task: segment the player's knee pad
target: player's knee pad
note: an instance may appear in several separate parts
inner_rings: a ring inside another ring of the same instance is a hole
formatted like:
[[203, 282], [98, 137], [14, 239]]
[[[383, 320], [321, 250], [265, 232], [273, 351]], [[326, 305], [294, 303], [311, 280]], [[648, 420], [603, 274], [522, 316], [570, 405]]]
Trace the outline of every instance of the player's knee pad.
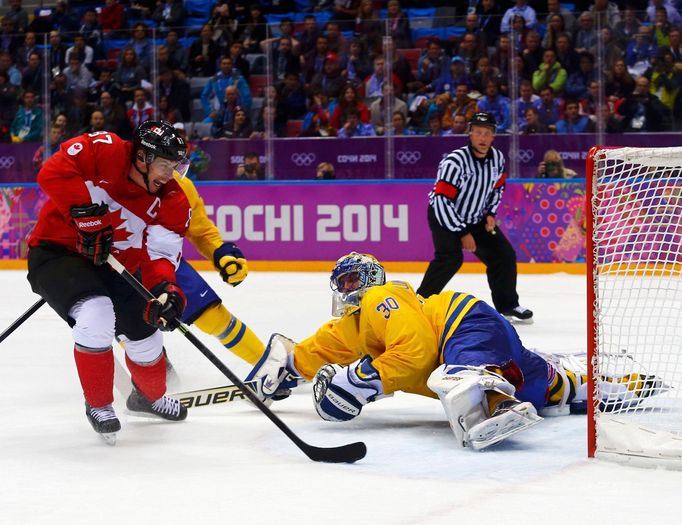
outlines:
[[115, 314], [113, 304], [110, 298], [105, 296], [92, 296], [79, 301], [70, 309], [69, 316], [76, 321], [72, 329], [74, 342], [80, 347], [97, 350], [111, 347], [115, 331]]
[[121, 336], [121, 341], [125, 349], [126, 354], [130, 360], [139, 364], [152, 363], [158, 360], [162, 353], [163, 347], [163, 333], [157, 330], [151, 335], [143, 339], [134, 341]]
[[490, 417], [486, 392], [495, 391], [513, 397], [515, 390], [514, 386], [502, 377], [487, 370], [483, 367], [473, 367], [443, 364], [432, 372], [427, 382], [427, 386], [438, 395], [459, 446], [464, 447], [469, 445], [469, 430]]

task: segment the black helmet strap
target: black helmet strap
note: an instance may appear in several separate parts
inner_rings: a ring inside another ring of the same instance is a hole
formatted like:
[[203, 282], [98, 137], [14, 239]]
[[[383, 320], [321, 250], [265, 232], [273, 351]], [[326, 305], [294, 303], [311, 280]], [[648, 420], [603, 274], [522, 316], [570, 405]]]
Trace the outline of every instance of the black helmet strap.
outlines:
[[[138, 148], [135, 154], [135, 161], [133, 164], [135, 168], [142, 177], [147, 191], [151, 193], [149, 185], [149, 178], [150, 164], [154, 161], [155, 157], [154, 153], [147, 152], [142, 148]], [[139, 160], [139, 157], [137, 157], [137, 152], [143, 151], [144, 160], [146, 171], [144, 172], [138, 167], [137, 160]]]

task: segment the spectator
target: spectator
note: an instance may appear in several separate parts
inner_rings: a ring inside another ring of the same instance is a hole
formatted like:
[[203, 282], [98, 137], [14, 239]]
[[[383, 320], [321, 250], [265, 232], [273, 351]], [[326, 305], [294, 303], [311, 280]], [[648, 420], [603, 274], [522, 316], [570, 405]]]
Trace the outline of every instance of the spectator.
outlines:
[[624, 98], [633, 92], [635, 84], [633, 77], [630, 74], [623, 59], [620, 59], [615, 62], [612, 68], [608, 69], [606, 73], [605, 96], [608, 97], [614, 97], [618, 99]]
[[147, 73], [144, 67], [139, 63], [137, 55], [133, 47], [125, 47], [121, 54], [122, 58], [118, 68], [114, 73], [113, 77], [121, 102], [125, 103], [133, 101], [134, 90], [139, 86], [141, 86], [143, 81], [147, 81]]
[[515, 0], [515, 5], [511, 7], [504, 13], [500, 26], [500, 31], [507, 34], [510, 30], [511, 23], [514, 16], [523, 16], [525, 23], [525, 27], [529, 29], [534, 29], [537, 22], [536, 13], [534, 9], [527, 4], [527, 0]]
[[308, 111], [304, 117], [301, 132], [301, 136], [308, 137], [313, 137], [328, 136], [334, 132], [330, 127], [331, 116], [330, 111], [329, 98], [323, 90], [317, 90], [312, 96], [308, 107]]
[[294, 53], [291, 38], [287, 37], [281, 37], [278, 42], [278, 47], [272, 52], [272, 62], [273, 84], [283, 82], [286, 76], [291, 73], [298, 75], [300, 72], [300, 58]]
[[131, 19], [149, 19], [152, 13], [156, 6], [156, 0], [131, 0], [130, 4], [128, 8], [128, 13]]
[[298, 37], [298, 40], [300, 44], [300, 55], [305, 56], [316, 47], [317, 39], [321, 34], [317, 25], [316, 17], [311, 14], [304, 16], [303, 29]]
[[438, 113], [434, 113], [429, 116], [428, 121], [429, 130], [427, 134], [429, 136], [436, 137], [447, 136], [451, 136], [451, 131], [443, 129], [441, 117]]
[[587, 93], [584, 98], [578, 100], [580, 107], [580, 114], [586, 116], [596, 123], [598, 110], [600, 90], [599, 89], [599, 82], [596, 80], [591, 80], [588, 85]]
[[67, 64], [71, 64], [69, 60], [72, 55], [77, 57], [81, 65], [88, 69], [91, 72], [93, 68], [94, 54], [94, 49], [90, 46], [86, 44], [85, 37], [81, 34], [76, 34], [73, 38], [73, 46], [67, 49], [65, 56], [65, 60]]
[[[383, 87], [385, 83], [385, 58], [381, 55], [376, 55], [373, 61], [373, 73], [364, 80], [359, 89], [359, 95], [364, 98], [373, 98], [382, 96]], [[391, 83], [396, 92], [400, 94], [402, 91], [402, 87], [399, 78], [392, 74]]]
[[652, 32], [651, 27], [642, 25], [636, 35], [634, 40], [629, 43], [626, 50], [625, 61], [629, 71], [634, 77], [644, 74], [651, 66], [651, 61], [656, 55], [657, 51], [657, 47], [652, 38]]
[[530, 81], [526, 80], [522, 80], [519, 86], [519, 98], [513, 101], [514, 110], [517, 116], [519, 129], [523, 130], [526, 124], [525, 120], [526, 110], [529, 108], [535, 108], [540, 98], [539, 96], [533, 93], [533, 88]]
[[362, 39], [370, 54], [374, 55], [382, 52], [382, 24], [371, 0], [360, 0], [357, 9], [355, 20], [354, 37]]
[[48, 46], [49, 64], [50, 70], [53, 76], [62, 71], [66, 64], [65, 57], [67, 48], [62, 42], [60, 33], [54, 30], [49, 32], [49, 48]]
[[91, 109], [87, 102], [87, 91], [80, 89], [73, 89], [68, 92], [69, 96], [66, 110], [67, 120], [66, 132], [69, 137], [76, 136], [83, 127], [86, 126], [89, 120]]
[[33, 155], [32, 164], [34, 171], [37, 174], [40, 170], [45, 160], [50, 157], [59, 150], [60, 145], [64, 141], [64, 137], [62, 133], [62, 127], [56, 124], [52, 124], [50, 128], [49, 138], [49, 152], [46, 158], [45, 153], [45, 145], [42, 143]]
[[578, 28], [575, 32], [573, 41], [576, 52], [589, 51], [592, 47], [596, 46], [598, 37], [594, 22], [594, 18], [591, 12], [585, 10], [578, 19]]
[[98, 79], [91, 84], [88, 97], [89, 101], [95, 104], [98, 104], [101, 94], [106, 91], [110, 93], [112, 97], [117, 98], [118, 94], [117, 86], [112, 74], [111, 70], [105, 68], [101, 70]]
[[345, 68], [342, 73], [346, 80], [357, 86], [361, 84], [372, 72], [372, 64], [366, 51], [362, 40], [358, 39], [353, 39], [349, 45], [349, 53], [345, 63]]
[[87, 8], [84, 12], [79, 30], [79, 34], [84, 37], [84, 43], [93, 49], [95, 59], [103, 58], [104, 54], [102, 39], [102, 27], [98, 20], [96, 10], [92, 8]]
[[247, 84], [250, 76], [250, 65], [248, 61], [244, 58], [243, 53], [243, 43], [239, 41], [235, 41], [231, 44], [229, 52], [229, 56], [232, 60], [233, 68], [236, 68], [247, 82]]
[[150, 18], [158, 24], [157, 28], [162, 34], [166, 34], [169, 29], [182, 26], [185, 16], [185, 11], [181, 0], [157, 0], [156, 6]]
[[476, 69], [471, 76], [471, 87], [473, 91], [484, 92], [484, 88], [489, 80], [493, 80], [500, 82], [501, 78], [498, 70], [490, 65], [490, 60], [487, 55], [483, 55], [478, 60]]
[[254, 131], [249, 119], [246, 111], [244, 108], [238, 107], [235, 112], [233, 120], [227, 126], [223, 128], [223, 137], [234, 139], [250, 139]]
[[88, 126], [80, 130], [79, 130], [78, 134], [93, 133], [104, 131], [109, 131], [105, 129], [105, 119], [103, 114], [101, 110], [96, 109], [91, 112]]
[[545, 152], [543, 159], [538, 165], [537, 172], [539, 178], [556, 178], [571, 179], [576, 177], [577, 173], [573, 170], [566, 168], [560, 155], [556, 150], [550, 149]]
[[64, 113], [59, 113], [54, 117], [53, 122], [54, 125], [60, 127], [62, 131], [62, 135], [65, 139], [69, 138], [68, 131], [69, 126], [68, 125], [68, 116]]
[[499, 83], [494, 80], [489, 80], [485, 87], [485, 95], [478, 102], [478, 107], [480, 112], [484, 112], [492, 114], [495, 118], [497, 122], [496, 133], [504, 133], [508, 132], [511, 126], [511, 117], [510, 102], [508, 97], [499, 94]]
[[334, 20], [330, 20], [325, 27], [329, 51], [336, 53], [339, 55], [344, 54], [347, 50], [347, 42], [342, 33], [338, 22]]
[[171, 28], [166, 35], [165, 46], [168, 53], [168, 60], [167, 65], [173, 70], [175, 75], [179, 73], [185, 75], [189, 72], [188, 49], [180, 44], [177, 30]]
[[125, 139], [129, 139], [132, 135], [132, 131], [127, 117], [125, 108], [121, 104], [117, 102], [113, 95], [107, 91], [101, 91], [99, 101], [99, 107], [105, 119], [104, 129], [115, 133]]
[[635, 9], [631, 6], [626, 6], [623, 12], [623, 19], [614, 26], [614, 37], [619, 44], [621, 48], [625, 49], [630, 41], [634, 40], [635, 36], [639, 31], [641, 23], [637, 17]]
[[30, 54], [37, 51], [36, 42], [36, 34], [33, 32], [29, 32], [25, 35], [23, 45], [17, 49], [15, 56], [15, 65], [21, 70], [27, 66], [30, 58]]
[[555, 51], [557, 60], [566, 71], [568, 76], [578, 70], [579, 64], [579, 55], [573, 48], [570, 36], [566, 33], [558, 35], [556, 42], [556, 47]]
[[160, 95], [158, 99], [158, 117], [162, 120], [167, 122], [173, 125], [178, 122], [182, 122], [182, 116], [178, 110], [171, 105], [169, 101], [169, 97], [165, 95]]
[[579, 110], [580, 106], [578, 100], [567, 100], [565, 104], [564, 113], [564, 118], [556, 122], [556, 134], [565, 134], [586, 133], [594, 131], [594, 124], [588, 117], [579, 115]]
[[10, 142], [11, 140], [9, 129], [17, 111], [18, 100], [17, 95], [18, 88], [9, 82], [9, 77], [6, 71], [0, 71], [0, 142]]
[[416, 81], [411, 69], [411, 67], [405, 56], [398, 52], [398, 48], [392, 47], [392, 72], [400, 79], [402, 86], [404, 86], [406, 92], [414, 92], [422, 85]]
[[466, 84], [469, 88], [472, 82], [466, 71], [464, 60], [459, 55], [452, 57], [449, 69], [434, 82], [433, 85], [424, 86], [426, 91], [433, 91], [437, 94], [448, 93], [452, 95], [455, 94], [457, 87], [461, 84]]
[[529, 107], [525, 110], [523, 122], [520, 126], [521, 133], [525, 135], [543, 133], [548, 133], [548, 127], [540, 120], [538, 111], [536, 107]]
[[27, 31], [29, 20], [28, 12], [22, 7], [22, 0], [9, 0], [10, 9], [4, 14], [4, 19], [10, 20], [12, 22], [14, 30], [19, 33], [23, 33]]
[[661, 7], [656, 9], [655, 14], [655, 19], [653, 37], [654, 41], [658, 47], [669, 47], [669, 33], [672, 27], [669, 21], [666, 9]]
[[126, 21], [125, 8], [116, 0], [105, 0], [105, 4], [100, 13], [99, 20], [104, 34], [114, 38], [120, 38], [119, 34], [126, 26]]
[[142, 88], [136, 88], [134, 91], [134, 102], [132, 107], [127, 111], [127, 115], [130, 126], [134, 131], [137, 127], [145, 121], [154, 119], [155, 109], [147, 100], [147, 92]]
[[23, 90], [30, 90], [37, 94], [38, 103], [41, 98], [38, 94], [40, 94], [42, 90], [43, 80], [43, 67], [41, 59], [41, 53], [37, 52], [31, 52], [27, 66], [23, 69], [21, 86]]
[[334, 129], [340, 130], [344, 125], [348, 117], [348, 113], [352, 107], [357, 113], [358, 120], [363, 124], [368, 124], [370, 121], [370, 115], [369, 110], [365, 104], [359, 100], [356, 89], [352, 84], [346, 84], [342, 91], [342, 95], [332, 114], [331, 124]]
[[317, 165], [316, 170], [316, 180], [331, 180], [335, 179], [335, 169], [332, 163], [326, 162], [322, 162]]
[[656, 20], [656, 9], [663, 8], [666, 10], [668, 19], [673, 25], [678, 26], [682, 25], [682, 16], [676, 8], [673, 2], [666, 0], [650, 0], [649, 5], [646, 10], [647, 18], [648, 21], [655, 24]]
[[201, 29], [199, 37], [191, 45], [189, 51], [189, 59], [190, 75], [195, 76], [202, 76], [206, 77], [215, 74], [216, 68], [216, 62], [218, 58], [219, 48], [212, 38], [212, 28], [208, 25], [204, 25]]
[[524, 41], [525, 45], [522, 51], [522, 54], [524, 66], [524, 77], [529, 79], [533, 77], [534, 73], [540, 68], [544, 60], [544, 51], [541, 45], [541, 37], [536, 31], [532, 30], [526, 34]]
[[481, 0], [481, 2], [477, 2], [475, 11], [478, 16], [479, 26], [482, 32], [485, 33], [487, 42], [492, 43], [497, 42], [500, 36], [500, 25], [504, 13], [498, 2], [494, 0]]
[[[457, 49], [457, 55], [461, 57], [465, 64], [467, 73], [471, 73], [479, 56], [478, 48], [478, 44], [475, 36], [467, 32], [462, 38]], [[445, 61], [447, 64], [447, 55]]]
[[9, 54], [11, 58], [14, 57], [16, 53], [21, 46], [21, 38], [14, 29], [12, 20], [7, 18], [3, 18], [0, 27], [0, 52]]
[[263, 165], [262, 167], [258, 153], [254, 152], [248, 152], [244, 155], [243, 162], [237, 166], [236, 178], [242, 180], [261, 180], [265, 179]]
[[[623, 49], [619, 47], [619, 43], [613, 38], [613, 32], [611, 28], [605, 27], [600, 30], [600, 34], [602, 45], [603, 60], [605, 69], [611, 68], [616, 60], [623, 58], [624, 54]], [[598, 45], [589, 50], [593, 57], [596, 57], [600, 51]]]
[[680, 29], [676, 28], [672, 28], [669, 34], [669, 45], [668, 49], [671, 51], [675, 63], [682, 62], [682, 51], [681, 34]]
[[443, 127], [450, 128], [453, 126], [454, 118], [458, 115], [462, 115], [467, 123], [478, 110], [477, 101], [469, 96], [469, 86], [465, 83], [459, 83], [456, 87], [455, 96], [454, 98], [443, 114]]
[[332, 8], [332, 20], [336, 23], [339, 30], [348, 31], [352, 31], [354, 28], [354, 24], [357, 14], [360, 0], [334, 0]]
[[89, 89], [93, 81], [92, 73], [87, 69], [89, 68], [83, 66], [78, 55], [76, 53], [72, 53], [69, 58], [68, 63], [68, 68], [64, 71], [67, 81], [67, 89], [70, 90], [79, 89], [85, 91]]
[[50, 16], [50, 26], [54, 29], [69, 37], [76, 33], [78, 30], [79, 26], [77, 13], [73, 11], [66, 0], [57, 0], [54, 8]]
[[497, 45], [494, 50], [490, 55], [490, 63], [493, 67], [497, 68], [502, 78], [508, 78], [510, 71], [509, 65], [510, 63], [510, 39], [508, 34], [501, 34], [497, 41]]
[[575, 73], [571, 74], [566, 82], [565, 89], [565, 98], [579, 100], [588, 96], [588, 87], [590, 82], [597, 79], [597, 73], [594, 67], [594, 56], [588, 52], [580, 52], [579, 69]]
[[455, 115], [452, 121], [452, 125], [449, 132], [453, 135], [466, 135], [468, 132], [468, 123], [463, 115]]
[[393, 42], [393, 47], [400, 49], [413, 47], [412, 42], [410, 24], [409, 19], [401, 9], [400, 0], [389, 0], [387, 4], [387, 12], [386, 29], [385, 34], [391, 37]]
[[305, 82], [309, 84], [316, 73], [322, 73], [325, 60], [329, 52], [327, 36], [319, 35], [316, 40], [314, 49], [307, 52], [307, 54], [303, 56], [303, 73]]
[[15, 144], [25, 142], [33, 142], [42, 140], [43, 120], [43, 111], [41, 107], [36, 104], [36, 96], [34, 92], [30, 90], [25, 90], [22, 95], [22, 105], [18, 108], [15, 116], [10, 128], [11, 141]]
[[370, 114], [370, 122], [374, 127], [377, 135], [383, 135], [385, 130], [385, 119], [388, 101], [390, 101], [389, 106], [393, 112], [398, 111], [402, 113], [407, 119], [407, 106], [405, 102], [394, 95], [394, 90], [392, 85], [388, 83], [384, 83], [382, 89], [382, 96], [378, 98], [370, 104], [369, 108]]
[[273, 52], [277, 50], [279, 45], [280, 39], [283, 37], [289, 38], [292, 52], [298, 57], [300, 54], [300, 43], [294, 36], [294, 31], [293, 20], [287, 16], [280, 21], [279, 30], [280, 36], [268, 38], [260, 42], [260, 48], [262, 53], [267, 53], [267, 49], [270, 47]]
[[682, 83], [682, 68], [675, 65], [672, 53], [669, 49], [661, 49], [658, 53], [653, 65], [653, 71], [650, 78], [650, 92], [656, 95], [668, 110], [673, 111]]
[[238, 89], [233, 85], [228, 85], [224, 90], [223, 101], [218, 110], [211, 113], [211, 135], [215, 138], [224, 136], [225, 130], [230, 129], [234, 120], [234, 116], [237, 110], [242, 108], [240, 96]]
[[556, 15], [561, 16], [565, 27], [565, 31], [569, 33], [573, 33], [576, 22], [572, 12], [568, 9], [562, 7], [559, 0], [547, 0], [547, 14], [544, 21], [547, 26], [549, 26], [551, 18]]
[[565, 33], [566, 29], [563, 16], [559, 14], [555, 14], [548, 17], [548, 21], [546, 33], [542, 40], [542, 47], [546, 49], [550, 48], [554, 49], [556, 45], [556, 40], [559, 34]]
[[235, 37], [236, 39], [241, 40], [244, 44], [245, 53], [256, 53], [260, 52], [260, 43], [268, 37], [267, 30], [267, 21], [263, 15], [261, 7], [256, 2], [250, 5], [249, 16], [239, 23]]
[[338, 130], [338, 138], [347, 138], [360, 137], [375, 136], [376, 134], [371, 124], [361, 122], [358, 108], [350, 106], [346, 112], [346, 120], [342, 127]]
[[394, 111], [392, 115], [392, 125], [387, 131], [387, 135], [392, 136], [409, 136], [416, 135], [414, 131], [406, 126], [406, 116], [402, 112], [398, 111]]
[[594, 0], [594, 4], [589, 9], [593, 16], [595, 23], [598, 28], [608, 27], [613, 29], [621, 20], [621, 16], [619, 8], [617, 4], [608, 0]]
[[54, 76], [50, 86], [50, 108], [52, 116], [56, 116], [61, 113], [66, 113], [68, 108], [70, 95], [67, 86], [66, 77], [63, 72], [59, 72]]
[[135, 23], [132, 33], [132, 37], [126, 44], [126, 48], [132, 48], [135, 52], [139, 64], [148, 72], [150, 71], [153, 48], [153, 44], [147, 37], [147, 29], [144, 23]]
[[342, 72], [337, 55], [331, 52], [325, 57], [323, 71], [314, 75], [311, 81], [309, 88], [310, 92], [321, 90], [330, 98], [335, 99], [339, 98], [343, 89], [346, 84], [344, 77], [342, 76]]
[[[468, 13], [465, 18], [465, 31], [464, 36], [468, 35], [472, 35], [474, 39], [474, 55], [477, 59], [483, 55], [487, 56], [489, 41], [488, 43], [486, 33], [482, 32], [479, 25], [479, 19], [477, 13]], [[494, 41], [489, 44], [491, 45], [494, 44]]]
[[608, 104], [603, 104], [597, 111], [597, 118], [599, 121], [600, 119], [606, 133], [621, 133], [623, 125], [623, 117], [614, 112], [612, 104]]
[[557, 98], [555, 98], [554, 93], [551, 87], [547, 86], [540, 90], [540, 99], [537, 103], [536, 108], [538, 112], [540, 120], [547, 128], [549, 132], [554, 132], [556, 129], [556, 124], [561, 118], [561, 101]]
[[212, 38], [217, 45], [221, 55], [227, 54], [227, 50], [235, 41], [234, 34], [237, 29], [238, 25], [237, 19], [232, 16], [229, 3], [225, 2], [214, 5], [212, 9], [211, 15], [207, 23], [212, 29]]
[[239, 105], [250, 111], [252, 104], [252, 96], [247, 82], [235, 68], [233, 68], [232, 59], [227, 56], [223, 56], [220, 61], [220, 71], [212, 77], [204, 87], [201, 94], [201, 101], [204, 112], [205, 122], [211, 122], [214, 118], [222, 100], [227, 86], [235, 86], [239, 94]]
[[175, 109], [179, 114], [177, 120], [185, 120], [189, 121], [191, 116], [190, 107], [191, 96], [189, 83], [185, 80], [177, 78], [172, 70], [166, 67], [159, 67], [158, 76], [157, 94], [167, 97], [169, 106]]
[[433, 91], [433, 85], [437, 79], [447, 72], [448, 68], [448, 58], [442, 49], [440, 42], [436, 39], [432, 39], [427, 45], [426, 51], [419, 57], [417, 67], [417, 78], [423, 85], [427, 91]]
[[[269, 104], [265, 103], [259, 112], [256, 124], [253, 132], [251, 138], [268, 138], [273, 135], [276, 137], [287, 137], [287, 122], [283, 112], [281, 104]], [[275, 87], [271, 87], [271, 91], [275, 91]]]
[[306, 103], [306, 96], [299, 77], [296, 73], [290, 72], [286, 76], [283, 82], [276, 87], [278, 93], [278, 97], [281, 102], [287, 120], [295, 120], [303, 118], [307, 110]]

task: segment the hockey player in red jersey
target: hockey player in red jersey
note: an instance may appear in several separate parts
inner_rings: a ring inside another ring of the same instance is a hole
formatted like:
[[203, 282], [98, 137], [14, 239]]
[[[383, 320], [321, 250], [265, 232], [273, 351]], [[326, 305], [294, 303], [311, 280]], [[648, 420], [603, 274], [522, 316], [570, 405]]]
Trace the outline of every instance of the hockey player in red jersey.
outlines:
[[[125, 343], [126, 361], [135, 386], [126, 404], [129, 410], [175, 421], [185, 419], [188, 411], [177, 401], [165, 396], [166, 380], [161, 330], [173, 330], [187, 300], [176, 282], [175, 270], [180, 260], [183, 238], [190, 221], [191, 209], [184, 193], [173, 178], [173, 171], [182, 169], [185, 159], [186, 144], [168, 123], [148, 120], [135, 131], [132, 143], [124, 141], [112, 133], [103, 131], [81, 135], [64, 143], [58, 152], [47, 161], [38, 175], [38, 182], [49, 198], [29, 239], [28, 279], [32, 287], [72, 328], [75, 360], [85, 399], [87, 417], [94, 429], [111, 443], [121, 426], [112, 406], [114, 361], [111, 344], [116, 335]], [[138, 272], [144, 284], [158, 299], [147, 302], [105, 263], [110, 252], [132, 273]]]

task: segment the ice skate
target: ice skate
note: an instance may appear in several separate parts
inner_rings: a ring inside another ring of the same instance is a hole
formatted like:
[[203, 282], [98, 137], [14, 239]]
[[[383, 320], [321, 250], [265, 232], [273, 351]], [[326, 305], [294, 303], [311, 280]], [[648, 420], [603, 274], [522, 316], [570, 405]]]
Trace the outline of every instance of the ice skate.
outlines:
[[151, 416], [160, 418], [171, 421], [180, 421], [186, 419], [187, 415], [187, 409], [181, 404], [179, 400], [164, 396], [153, 402], [144, 397], [135, 387], [126, 401], [126, 408], [134, 415], [146, 417]]
[[121, 424], [117, 417], [111, 404], [96, 408], [91, 407], [86, 402], [86, 415], [93, 428], [108, 445], [115, 445], [116, 441], [116, 432], [121, 429]]
[[521, 306], [517, 306], [513, 308], [502, 312], [499, 312], [509, 321], [513, 323], [524, 324], [533, 324], [533, 311]]
[[536, 424], [542, 420], [531, 403], [527, 402], [519, 402], [514, 400], [504, 402], [499, 405], [491, 417], [476, 425], [471, 428], [468, 433], [469, 445], [476, 450], [480, 450], [499, 442], [520, 431], [528, 428]]

